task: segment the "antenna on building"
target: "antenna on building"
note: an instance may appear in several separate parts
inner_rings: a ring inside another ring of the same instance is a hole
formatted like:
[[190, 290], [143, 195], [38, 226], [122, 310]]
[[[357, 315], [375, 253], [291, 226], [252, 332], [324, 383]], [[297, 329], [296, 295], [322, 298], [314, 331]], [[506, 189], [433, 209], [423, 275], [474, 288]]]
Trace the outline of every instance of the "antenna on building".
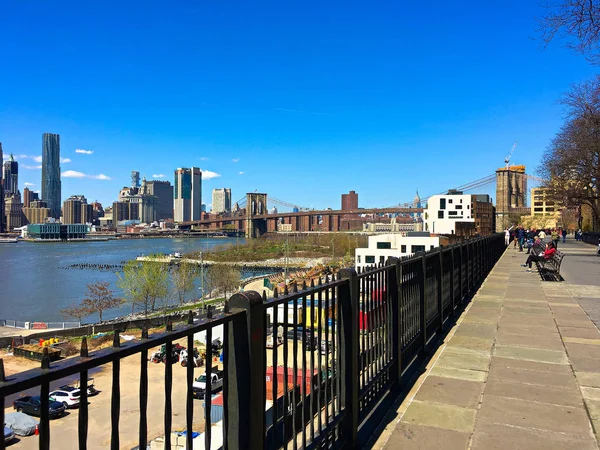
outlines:
[[506, 169], [509, 169], [509, 166], [510, 160], [513, 154], [518, 143], [518, 141], [516, 141], [513, 145], [508, 155], [505, 159]]

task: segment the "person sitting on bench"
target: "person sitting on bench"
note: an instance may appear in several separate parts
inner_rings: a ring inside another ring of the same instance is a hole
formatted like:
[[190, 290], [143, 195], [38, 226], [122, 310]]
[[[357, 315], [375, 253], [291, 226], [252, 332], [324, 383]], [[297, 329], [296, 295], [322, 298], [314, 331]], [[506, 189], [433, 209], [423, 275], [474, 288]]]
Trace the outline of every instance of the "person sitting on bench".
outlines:
[[531, 271], [532, 262], [546, 261], [551, 260], [555, 253], [556, 253], [556, 249], [553, 242], [549, 242], [546, 247], [546, 249], [543, 253], [539, 255], [531, 254], [528, 257], [526, 263], [521, 265], [524, 267], [529, 266], [528, 271]]

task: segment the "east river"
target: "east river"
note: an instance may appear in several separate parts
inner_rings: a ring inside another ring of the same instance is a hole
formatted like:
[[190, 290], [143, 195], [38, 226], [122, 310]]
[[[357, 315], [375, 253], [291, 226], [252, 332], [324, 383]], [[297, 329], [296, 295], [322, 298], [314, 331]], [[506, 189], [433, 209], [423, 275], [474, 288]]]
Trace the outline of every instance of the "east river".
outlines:
[[[183, 253], [213, 249], [218, 246], [242, 244], [245, 239], [227, 238], [199, 238], [155, 239], [114, 240], [99, 242], [32, 243], [26, 242], [0, 244], [0, 319], [6, 319], [22, 321], [61, 321], [68, 320], [61, 315], [60, 310], [83, 299], [87, 291], [86, 283], [97, 281], [109, 281], [116, 295], [122, 295], [116, 283], [118, 279], [114, 271], [102, 271], [95, 269], [65, 269], [65, 267], [80, 264], [109, 264], [118, 265], [143, 254], [160, 253], [171, 254], [177, 252]], [[128, 314], [132, 309], [126, 303], [123, 307], [105, 312], [104, 318], [108, 319]]]

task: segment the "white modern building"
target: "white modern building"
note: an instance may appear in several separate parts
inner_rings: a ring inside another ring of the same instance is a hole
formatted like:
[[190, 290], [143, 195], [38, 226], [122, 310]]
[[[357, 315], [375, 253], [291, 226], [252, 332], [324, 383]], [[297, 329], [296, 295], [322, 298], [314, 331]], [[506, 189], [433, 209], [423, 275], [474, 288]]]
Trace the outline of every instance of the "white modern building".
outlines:
[[403, 257], [410, 256], [419, 251], [428, 251], [437, 247], [448, 244], [448, 238], [441, 236], [433, 236], [426, 232], [408, 232], [406, 236], [399, 234], [385, 234], [370, 236], [368, 238], [368, 248], [355, 248], [355, 265], [357, 270], [362, 269], [383, 263], [390, 257], [394, 257], [398, 258]]
[[475, 219], [472, 217], [471, 204], [471, 195], [457, 194], [445, 194], [443, 195], [436, 195], [429, 197], [427, 205], [424, 211], [425, 231], [437, 234], [446, 234], [448, 235], [457, 234], [457, 222], [472, 223], [474, 228]]
[[212, 190], [212, 213], [217, 214], [231, 211], [231, 189], [227, 188], [218, 188]]

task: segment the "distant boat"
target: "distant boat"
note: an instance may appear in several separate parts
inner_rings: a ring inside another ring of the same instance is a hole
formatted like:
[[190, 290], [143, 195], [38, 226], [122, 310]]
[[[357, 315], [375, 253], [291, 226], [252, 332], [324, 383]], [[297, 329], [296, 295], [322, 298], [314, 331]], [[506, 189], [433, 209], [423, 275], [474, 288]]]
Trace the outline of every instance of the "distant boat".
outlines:
[[18, 241], [18, 239], [16, 238], [0, 238], [0, 243], [17, 243]]

